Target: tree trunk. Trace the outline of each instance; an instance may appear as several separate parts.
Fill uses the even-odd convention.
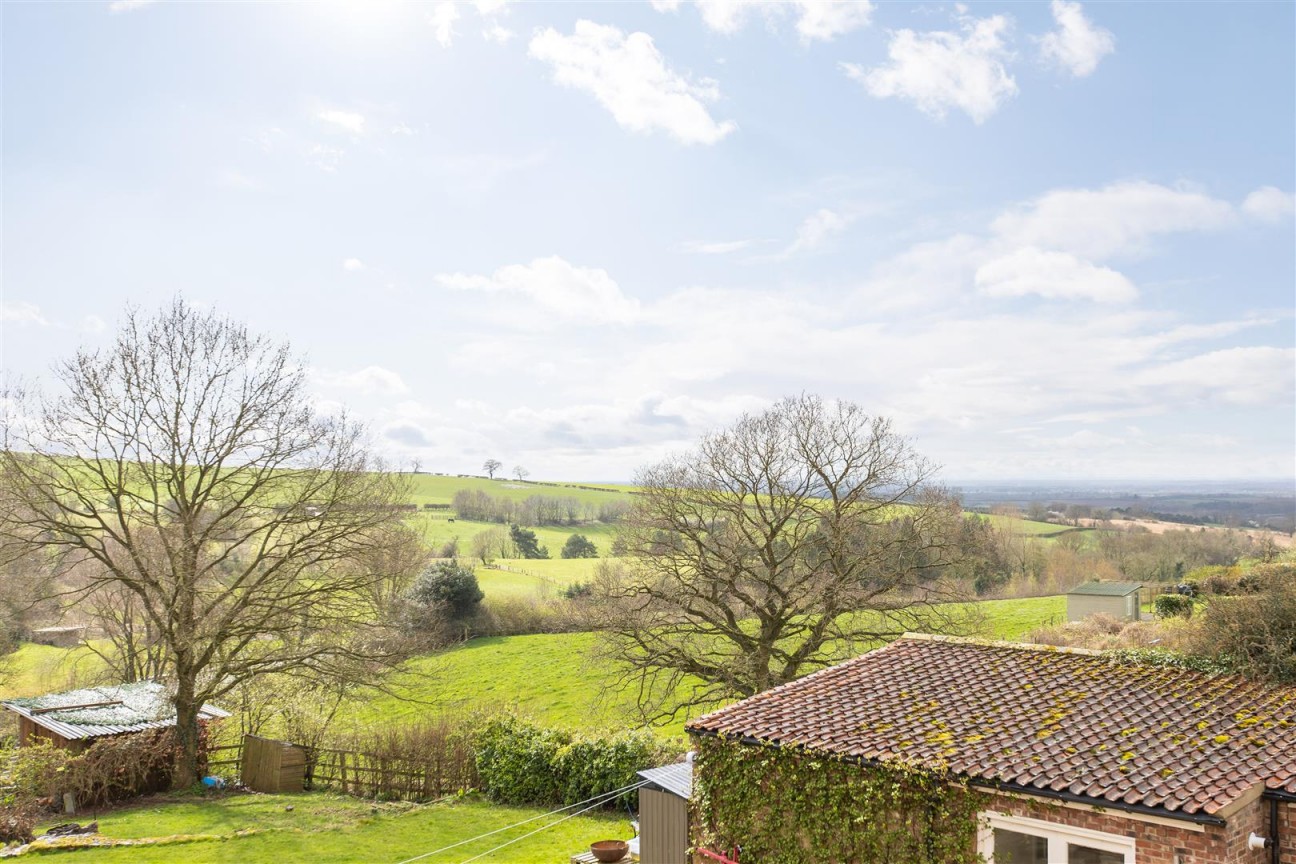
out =
[[[172,788],[177,789],[188,788],[198,782],[199,754],[199,740],[200,734],[198,718],[199,705],[195,698],[193,676],[182,673],[179,678],[175,699],[176,719],[175,729],[177,744],[175,767],[172,779]]]

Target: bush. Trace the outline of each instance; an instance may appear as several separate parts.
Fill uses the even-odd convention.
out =
[[[477,770],[483,791],[498,803],[548,806],[577,803],[635,783],[637,771],[660,764],[669,758],[662,742],[650,733],[641,731],[603,735],[574,736],[565,731],[542,727],[513,715],[502,715],[487,722],[477,736]],[[620,797],[606,804],[616,807]]]
[[[582,534],[574,534],[569,537],[560,553],[563,559],[598,558],[598,551],[596,545]]]
[[[1267,582],[1262,592],[1244,596],[1213,599],[1207,606],[1201,622],[1195,653],[1214,658],[1234,671],[1253,677],[1284,683],[1296,683],[1296,582],[1289,579],[1276,579]]]
[[[452,620],[463,620],[475,614],[484,595],[480,588],[473,570],[453,560],[437,562],[417,577],[407,597],[411,602],[422,607],[439,609]]]
[[[1177,594],[1161,594],[1154,599],[1154,608],[1156,615],[1160,618],[1182,617],[1186,618],[1191,617],[1194,607],[1193,597]]]
[[[569,734],[557,730],[541,728],[512,715],[503,715],[488,722],[478,734],[476,744],[476,767],[482,791],[496,802],[507,804],[554,804],[562,798],[563,786],[553,768],[558,752],[570,743]]]

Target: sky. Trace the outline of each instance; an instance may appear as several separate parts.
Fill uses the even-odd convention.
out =
[[[288,343],[304,357],[321,411],[345,409],[368,422],[373,445],[395,464],[449,473],[480,473],[485,458],[526,467],[533,479],[618,480],[787,395],[815,392],[886,416],[951,480],[1296,478],[1296,4],[1285,2],[838,3],[830,2],[396,3],[114,2],[2,3],[3,38],[3,288],[0,350],[6,374],[50,386],[52,364],[77,350],[107,345],[128,304],[157,308],[178,294]]]

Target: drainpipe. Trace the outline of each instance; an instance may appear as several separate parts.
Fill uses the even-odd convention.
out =
[[[1281,840],[1278,825],[1279,802],[1277,797],[1270,797],[1270,835],[1273,840],[1273,846],[1271,850],[1271,864],[1280,864],[1281,848],[1280,850]]]

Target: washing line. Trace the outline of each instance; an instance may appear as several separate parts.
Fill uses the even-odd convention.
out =
[[[397,862],[397,864],[409,864],[450,850],[530,823],[593,802],[598,802],[585,810],[579,811],[582,813],[599,806],[614,797],[641,788],[647,781],[641,781],[615,790],[597,795],[583,801],[547,812],[495,830],[425,853]],[[557,824],[568,817],[550,824]]]
[[[492,849],[465,860],[459,864],[469,864],[494,853],[506,847],[550,828],[602,805],[601,803],[595,803],[579,811],[573,813],[512,840],[507,841]],[[632,788],[639,788],[648,784],[647,780]]]

